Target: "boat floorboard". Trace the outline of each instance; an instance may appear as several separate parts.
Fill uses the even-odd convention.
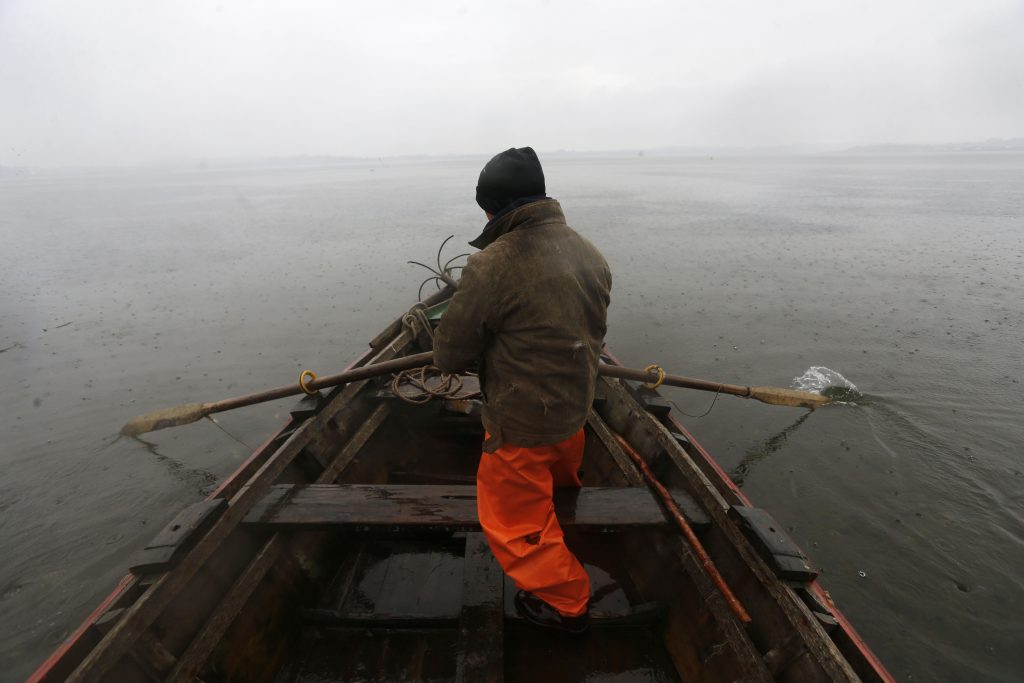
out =
[[[346,546],[327,589],[320,594],[317,606],[308,605],[298,613],[304,620],[300,642],[275,679],[278,683],[304,683],[308,681],[428,681],[477,680],[483,677],[464,674],[468,662],[478,663],[509,681],[574,681],[593,680],[680,681],[663,643],[663,611],[648,601],[635,586],[615,545],[607,540],[609,536],[580,528],[566,529],[567,541],[586,567],[591,578],[595,627],[583,636],[565,636],[528,625],[514,613],[514,584],[500,573],[479,533],[457,534],[449,537],[406,539],[337,537]],[[471,608],[483,604],[489,612],[483,619]]]

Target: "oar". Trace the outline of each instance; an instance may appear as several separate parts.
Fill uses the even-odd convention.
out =
[[[656,386],[661,384],[752,398],[768,404],[795,407],[803,407],[812,409],[829,404],[831,400],[827,397],[816,393],[777,387],[754,387],[720,383],[668,374],[659,368],[640,370],[605,364],[599,365],[599,374],[605,376],[646,382]]]
[[[647,382],[653,385],[662,384],[751,398],[774,405],[813,408],[828,404],[831,400],[819,394],[775,387],[752,387],[719,383],[667,374],[662,370],[638,370],[600,363],[599,375]],[[304,393],[304,389],[297,383],[273,389],[210,403],[193,403],[156,411],[133,418],[121,428],[121,433],[127,436],[136,436],[161,429],[189,424],[212,414]],[[312,391],[428,365],[432,362],[432,352],[425,352],[396,359],[377,363],[333,375],[313,379],[305,383],[306,390]]]
[[[300,384],[291,384],[269,390],[208,403],[193,403],[156,411],[135,417],[122,427],[121,433],[127,436],[136,436],[161,429],[189,424],[212,414],[300,394],[306,392]],[[305,382],[305,387],[310,392],[323,388],[331,387],[427,365],[432,362],[432,352],[426,352],[372,364],[329,376],[321,377]]]

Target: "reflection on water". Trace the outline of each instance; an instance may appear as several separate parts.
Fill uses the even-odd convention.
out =
[[[763,441],[756,443],[748,451],[743,460],[731,471],[730,476],[736,484],[742,487],[751,469],[758,463],[768,458],[783,447],[790,435],[812,415],[814,411],[806,411],[792,423],[776,434]]]
[[[196,493],[205,496],[216,488],[219,478],[211,472],[203,469],[187,467],[178,461],[161,453],[157,444],[137,436],[127,437],[118,435],[114,441],[122,438],[130,439],[139,443],[161,464],[172,477],[188,488],[194,489]]]

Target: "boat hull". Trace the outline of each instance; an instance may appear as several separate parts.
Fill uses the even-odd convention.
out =
[[[252,681],[362,680],[581,680],[603,676],[672,681],[892,681],[889,674],[834,605],[806,557],[751,502],[685,428],[656,391],[628,382],[601,377],[588,421],[582,492],[559,492],[555,505],[569,544],[592,576],[594,628],[581,639],[556,638],[521,621],[512,604],[514,588],[497,566],[475,521],[474,478],[482,437],[476,401],[439,401],[412,406],[390,392],[385,382],[367,379],[299,402],[286,423],[204,501],[193,506],[136,557],[131,573],[29,681],[157,680]],[[668,490],[715,567],[752,619],[745,624],[716,586],[699,551],[686,541],[616,438],[624,438]],[[423,339],[395,321],[350,368],[418,351]]]

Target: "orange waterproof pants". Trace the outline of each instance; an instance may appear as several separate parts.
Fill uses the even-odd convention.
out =
[[[561,443],[529,448],[505,444],[492,453],[483,452],[477,474],[478,515],[484,533],[498,562],[519,588],[536,595],[565,616],[577,616],[586,611],[590,590],[589,578],[581,564],[565,545],[563,533],[555,516],[552,498],[553,486],[581,486],[577,473],[583,457],[584,433],[583,429]]]

